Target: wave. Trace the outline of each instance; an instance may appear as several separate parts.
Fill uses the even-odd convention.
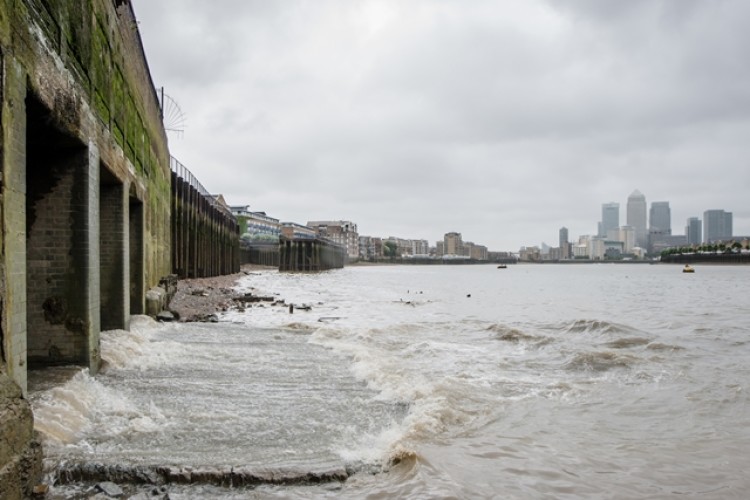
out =
[[[614,341],[608,342],[603,344],[604,346],[617,349],[624,349],[636,347],[648,344],[652,341],[648,338],[640,337],[627,337],[625,338],[621,338]]]
[[[680,346],[660,343],[652,342],[645,347],[650,350],[683,350],[684,348]]]
[[[565,366],[567,369],[574,370],[595,371],[599,372],[617,368],[628,368],[638,362],[640,358],[630,355],[620,354],[608,351],[601,352],[589,352],[576,354]]]
[[[64,384],[32,395],[31,402],[34,413],[34,428],[44,436],[45,444],[53,448],[78,442],[86,436],[92,436],[96,439],[97,432],[91,432],[99,421],[107,420],[106,429],[100,429],[102,435],[111,436],[133,432],[152,432],[158,429],[157,421],[163,421],[163,415],[152,404],[146,413],[138,408],[126,397],[117,391],[107,387],[90,375],[87,369],[83,369]]]
[[[147,316],[131,316],[130,331],[122,330],[111,330],[100,332],[100,343],[102,362],[101,372],[106,373],[112,369],[132,369],[145,370],[155,367],[170,364],[179,363],[186,351],[185,345],[175,341],[162,340],[154,335],[169,328],[179,328],[178,324],[166,324],[160,323]],[[158,349],[154,344],[158,342]]]
[[[564,331],[570,333],[627,333],[635,331],[634,329],[628,326],[606,321],[600,320],[579,319],[574,321],[571,323],[563,323],[560,328]]]
[[[295,322],[284,325],[285,329],[299,332],[303,333],[315,331],[316,327],[303,323],[299,322]]]
[[[503,325],[497,324],[489,326],[486,330],[495,333],[494,338],[497,340],[514,343],[524,342],[533,343],[545,343],[550,341],[549,337],[530,335],[516,328],[510,327]]]
[[[410,468],[414,466],[418,459],[418,453],[415,451],[401,446],[397,446],[389,453],[387,462],[388,466],[403,465]]]

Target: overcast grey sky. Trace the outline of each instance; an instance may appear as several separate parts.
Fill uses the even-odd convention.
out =
[[[285,221],[352,219],[364,235],[427,239],[432,245],[448,231],[462,232],[463,238],[496,250],[513,250],[546,242],[556,247],[559,227],[568,226],[571,239],[596,232],[603,202],[620,202],[621,224],[625,224],[626,197],[637,188],[651,201],[670,201],[673,234],[683,234],[686,219],[717,207],[734,213],[734,233],[750,236],[750,2],[744,0],[582,0],[576,1],[514,0],[283,0],[132,0],[155,84],[180,104],[186,121],[183,137],[170,135],[170,151],[197,176],[210,192],[223,194],[230,204],[247,206]]]

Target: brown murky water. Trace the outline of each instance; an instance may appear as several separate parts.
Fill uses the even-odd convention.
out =
[[[62,385],[54,385],[54,372],[36,373],[32,398],[38,427],[44,434],[50,472],[64,464],[93,462],[129,466],[188,466],[219,470],[235,467],[275,470],[277,474],[344,470],[348,480],[315,486],[271,485],[225,488],[202,484],[169,487],[170,498],[666,498],[671,497],[744,498],[750,486],[750,397],[750,300],[746,300],[750,267],[699,267],[694,275],[683,275],[678,267],[659,265],[517,265],[501,271],[492,266],[395,267],[357,267],[316,275],[284,275],[267,271],[248,277],[246,285],[312,308],[290,315],[285,308],[255,308],[224,315],[221,323],[160,326],[138,317],[132,332],[106,332],[102,351],[110,366],[95,379],[81,372]],[[83,496],[81,484],[52,488],[57,497]]]

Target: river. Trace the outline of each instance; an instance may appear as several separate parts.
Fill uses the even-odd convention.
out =
[[[267,270],[244,277],[238,288],[276,296],[298,306],[292,315],[286,306],[259,306],[223,314],[217,324],[157,324],[144,317],[134,317],[131,331],[102,332],[103,372],[92,378],[84,371],[51,369],[32,374],[30,387],[37,428],[43,434],[48,470],[73,462],[206,468],[258,468],[283,474],[345,470],[348,480],[317,485],[268,485],[228,488],[202,484],[169,487],[170,498],[701,498],[745,498],[750,488],[750,298],[750,266],[698,266],[694,274],[683,274],[677,265],[589,265],[439,266],[357,266],[316,274],[283,274]],[[53,487],[57,499],[83,495],[80,485]]]

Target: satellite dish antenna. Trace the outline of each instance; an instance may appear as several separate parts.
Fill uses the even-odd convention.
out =
[[[178,103],[164,92],[164,88],[162,87],[159,94],[161,110],[162,120],[165,131],[175,133],[179,137],[183,136],[185,125],[185,117]]]

